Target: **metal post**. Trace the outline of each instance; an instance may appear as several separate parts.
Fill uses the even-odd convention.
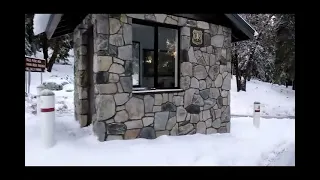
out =
[[[43,82],[43,73],[41,71],[41,85]]]
[[[28,84],[27,86],[28,82],[27,84],[28,80],[28,76],[27,78],[28,75],[26,71],[25,74],[25,91],[27,94],[27,88]]]
[[[254,106],[253,119],[253,125],[257,128],[261,127],[260,126],[260,102],[254,102]]]
[[[28,74],[28,95],[30,93],[30,89],[31,79],[31,72],[29,69]]]
[[[49,148],[53,146],[54,146],[55,142],[54,134],[55,126],[55,94],[50,90],[46,89],[41,91],[40,96],[40,108],[41,114],[40,112],[41,133],[41,137],[44,147]]]

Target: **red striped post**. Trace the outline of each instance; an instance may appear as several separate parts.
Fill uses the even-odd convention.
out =
[[[40,109],[41,133],[41,137],[43,144],[46,148],[48,148],[52,147],[55,143],[54,135],[55,121],[55,96],[53,92],[50,90],[46,89],[41,91],[40,96]]]

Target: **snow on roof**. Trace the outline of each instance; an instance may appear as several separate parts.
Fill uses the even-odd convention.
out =
[[[46,31],[46,28],[48,24],[49,20],[51,14],[35,14],[34,19],[34,34],[37,35]]]
[[[250,26],[250,28],[254,30],[254,36],[257,36],[258,34],[258,32],[252,27],[250,23],[248,23],[245,19],[241,17],[242,16],[238,14],[239,17],[249,26]]]

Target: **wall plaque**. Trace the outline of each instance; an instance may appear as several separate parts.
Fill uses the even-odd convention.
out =
[[[190,28],[190,38],[191,36],[190,40],[191,46],[199,47],[203,47],[204,45],[204,31],[203,29],[195,28]]]

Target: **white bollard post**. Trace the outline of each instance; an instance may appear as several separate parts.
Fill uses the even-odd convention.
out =
[[[260,126],[260,102],[254,102],[254,106],[253,121],[253,125],[257,128],[261,127]]]
[[[37,116],[41,115],[40,114],[40,95],[41,91],[45,89],[45,86],[41,84],[37,87]]]
[[[40,111],[41,111],[40,115],[41,133],[41,137],[43,144],[46,148],[48,148],[52,147],[55,143],[54,135],[55,123],[55,97],[54,93],[51,90],[45,89],[41,91],[40,96]]]

